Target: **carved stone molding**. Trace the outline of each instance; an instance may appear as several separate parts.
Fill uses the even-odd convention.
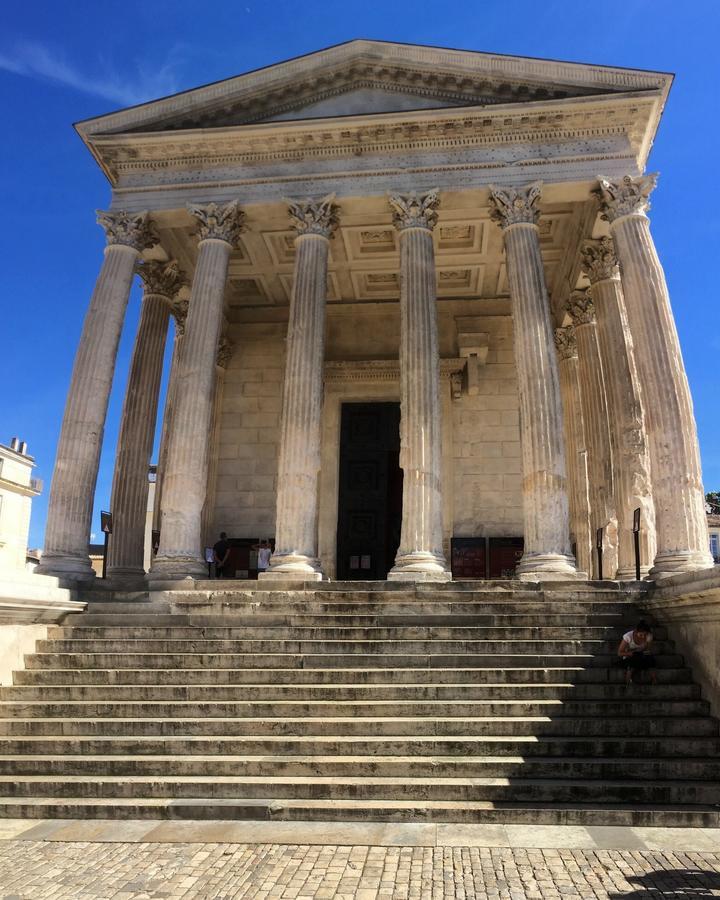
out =
[[[591,284],[619,277],[619,272],[613,239],[609,237],[603,237],[598,240],[590,240],[585,243],[580,252],[582,267]]]
[[[593,191],[600,201],[602,208],[601,218],[612,223],[617,219],[630,215],[645,215],[650,206],[649,196],[655,187],[658,176],[656,172],[645,176],[626,176],[619,182],[614,182],[602,176],[598,176],[599,187]]]
[[[131,247],[139,252],[154,246],[159,242],[153,223],[149,220],[149,212],[129,213],[125,211],[107,211],[97,210],[97,221],[105,232],[108,246],[115,245],[122,245]]]
[[[234,247],[238,243],[240,235],[244,227],[245,214],[240,210],[238,201],[233,201],[223,206],[212,202],[204,206],[192,205],[187,206],[188,211],[195,217],[199,224],[198,233],[201,241],[211,239],[224,241]]]
[[[219,342],[216,365],[220,368],[226,369],[234,353],[235,347],[235,343],[230,338],[223,334]]]
[[[438,220],[438,209],[440,202],[439,194],[437,188],[421,195],[413,191],[408,194],[388,194],[388,201],[392,209],[393,217],[393,223],[399,231],[409,228],[422,228],[432,231]]]
[[[189,299],[176,299],[171,306],[171,313],[175,320],[176,326],[176,330],[179,335],[184,335],[185,326],[189,305]]]
[[[331,194],[319,200],[308,199],[302,200],[288,200],[291,225],[299,237],[307,234],[317,235],[330,239],[339,225],[339,208],[334,202],[335,194]]]
[[[566,305],[566,309],[575,327],[595,323],[595,309],[589,290],[577,290],[572,292]]]
[[[569,326],[561,327],[555,329],[554,334],[555,345],[561,359],[569,359],[577,356],[577,344],[574,326],[570,325]]]
[[[171,301],[181,288],[188,284],[188,280],[184,274],[179,268],[175,260],[164,261],[154,260],[150,260],[140,263],[137,267],[137,272],[144,284],[145,292],[149,294],[158,294]]]
[[[327,385],[348,382],[399,381],[400,375],[399,359],[389,360],[370,360],[326,361],[324,367],[324,380]],[[463,358],[440,358],[440,379],[449,379],[453,385],[453,396],[456,400],[459,395],[456,391],[457,382],[456,375],[462,380],[462,376],[467,360]]]
[[[526,224],[537,225],[540,217],[539,202],[542,190],[542,182],[535,182],[525,187],[517,188],[502,188],[490,185],[490,218],[503,229],[518,224]]]

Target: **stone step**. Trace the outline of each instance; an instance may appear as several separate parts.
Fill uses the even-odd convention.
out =
[[[32,694],[25,692],[19,695],[27,699],[96,699],[102,696],[112,696],[113,700],[144,699],[187,700],[227,700],[231,699],[260,700],[286,699],[305,700],[419,700],[517,699],[622,700],[643,697],[653,701],[700,699],[700,685],[687,682],[678,684],[634,685],[628,689],[624,683],[573,684],[569,682],[476,684],[464,682],[453,684],[416,683],[340,684],[232,684],[227,677],[233,670],[171,670],[158,679],[152,678],[153,670],[31,670],[15,673],[16,687],[47,687]],[[8,687],[4,696],[8,701],[20,696]],[[73,694],[55,692],[61,688]]]
[[[159,627],[140,626],[110,627],[54,626],[50,628],[46,643],[89,642],[115,643],[119,642],[168,641],[177,642],[262,640],[325,641],[390,641],[545,640],[560,641],[605,640],[620,641],[626,629],[624,624],[576,625],[570,629],[565,625],[551,626],[538,617],[538,624],[521,626],[510,624],[497,626],[475,625],[371,625],[365,626],[343,625],[267,625],[252,623],[241,626],[206,626],[201,629],[195,626]],[[654,631],[655,641],[667,641],[667,630],[658,626]]]
[[[479,760],[498,757],[545,758],[607,757],[620,761],[648,758],[689,759],[712,759],[720,753],[720,738],[711,736],[639,737],[635,735],[614,738],[602,736],[581,737],[508,734],[502,737],[481,735],[437,735],[370,736],[264,735],[193,734],[189,731],[198,724],[167,720],[106,720],[95,725],[81,720],[46,719],[10,720],[0,720],[0,729],[6,736],[2,738],[0,752],[9,755],[17,754],[62,756],[67,755],[169,755],[176,757],[204,755],[274,756],[343,756],[376,758],[393,756],[430,758],[452,756]],[[111,733],[98,734],[100,728]]]
[[[24,775],[0,775],[0,797],[177,798],[257,799],[270,797],[280,799],[394,799],[407,800],[521,802],[560,803],[581,802],[621,803],[637,792],[637,785],[631,779],[603,780],[584,779],[466,778],[353,777],[209,776],[170,776],[150,777],[65,775],[61,777]],[[673,781],[643,781],[642,796],[646,803],[696,804],[711,805],[720,802],[720,782],[677,779]]]
[[[308,685],[397,686],[410,684],[429,685],[511,685],[524,684],[541,686],[561,682],[576,685],[607,685],[624,686],[625,676],[620,667],[589,667],[577,666],[563,666],[484,668],[459,667],[455,668],[359,668],[228,668],[120,668],[28,669],[13,673],[17,686],[93,685],[98,684],[127,685],[128,691],[115,695],[129,700],[138,695],[133,685],[188,685],[192,684],[229,685],[279,685],[303,687]],[[691,684],[691,672],[688,668],[669,667],[657,669],[657,685]],[[29,699],[55,696],[47,690],[26,691],[20,695]],[[18,695],[15,687],[0,687],[0,699]]]
[[[283,637],[273,640],[251,638],[215,640],[200,637],[193,640],[135,640],[131,639],[99,640],[37,640],[36,647],[37,654],[85,654],[128,653],[185,655],[194,653],[209,654],[299,654],[307,655],[380,654],[386,656],[407,654],[458,655],[486,654],[500,655],[555,654],[574,654],[611,655],[617,651],[619,640],[615,638],[608,640],[567,640],[523,639],[492,640],[471,638],[451,640],[430,639],[420,640],[289,639]],[[652,643],[653,653],[658,657],[674,653],[673,642],[656,641]]]
[[[26,656],[26,668],[33,669],[75,668],[200,668],[330,668],[362,667],[385,668],[412,667],[416,668],[519,667],[535,668],[572,666],[606,668],[616,665],[617,654],[581,652],[555,653],[550,652],[518,653],[402,653],[285,653],[142,653],[129,651],[125,653],[98,652],[70,653],[37,653]],[[657,668],[677,668],[683,665],[683,656],[668,653],[657,657]]]
[[[460,735],[479,735],[501,737],[512,735],[599,737],[714,736],[718,734],[718,721],[708,716],[643,717],[632,721],[626,717],[601,717],[529,715],[525,716],[386,716],[260,717],[171,717],[135,716],[124,719],[116,715],[105,718],[98,716],[89,719],[85,730],[93,723],[97,734],[185,734],[242,736],[283,735],[383,735],[387,736]],[[72,721],[76,717],[38,716],[38,720],[55,721],[62,733],[72,733]],[[6,723],[13,721],[13,715],[5,715],[0,721],[0,734],[8,732]],[[19,707],[16,718],[34,718],[21,716]],[[1,712],[7,712],[7,707],[3,706]]]
[[[131,702],[118,701],[112,694],[112,689],[105,689],[105,696],[94,700],[68,698],[55,700],[11,700],[0,702],[0,714],[6,717],[75,717],[106,718],[116,716],[120,718],[146,717],[271,718],[284,721],[289,718],[335,719],[347,717],[373,719],[377,717],[442,717],[450,712],[455,717],[496,717],[500,722],[506,717],[543,716],[554,719],[591,717],[606,718],[633,718],[640,728],[647,718],[700,717],[709,714],[709,704],[702,700],[653,700],[646,695],[638,698],[586,700],[542,699],[490,699],[454,700],[449,710],[447,700],[406,699],[332,700],[307,701],[289,700],[264,700],[248,701],[244,699],[222,702],[216,698],[199,701],[178,701],[158,700],[151,695]]]
[[[254,800],[174,799],[122,798],[104,799],[68,797],[61,800],[54,798],[1,798],[0,803],[0,818],[124,819],[146,819],[316,821],[409,821],[500,824],[542,824],[596,826],[713,828],[720,826],[720,812],[713,806],[663,803],[658,805],[592,803],[495,803],[487,801],[452,801],[282,800],[261,798]]]
[[[239,775],[257,777],[269,776],[332,777],[435,778],[483,778],[624,779],[662,781],[670,779],[707,781],[720,779],[720,761],[716,758],[658,758],[620,759],[608,757],[558,757],[489,756],[484,758],[472,756],[431,756],[269,755],[257,756],[229,755],[217,753],[189,755],[167,754],[133,755],[72,755],[69,750],[61,755],[40,755],[23,751],[23,755],[8,755],[0,745],[0,775],[151,776],[158,778],[168,775],[188,777],[198,775],[224,777]]]

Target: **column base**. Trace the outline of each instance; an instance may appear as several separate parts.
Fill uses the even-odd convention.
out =
[[[134,567],[127,567],[117,566],[117,567],[107,567],[107,580],[112,581],[119,585],[133,585],[144,582],[146,575],[144,568]]]
[[[270,580],[285,581],[293,580],[302,581],[320,581],[324,579],[319,559],[302,554],[274,554],[270,561],[270,568],[266,571],[258,574],[258,581],[266,581]]]
[[[415,551],[410,553],[400,554],[396,557],[395,564],[387,576],[387,581],[431,581],[446,582],[452,580],[452,573],[448,570],[446,562],[443,556],[429,551]]]
[[[636,571],[634,565],[631,567],[621,568],[617,570],[616,580],[623,581],[636,581]],[[650,567],[646,566],[640,566],[640,580],[647,580],[650,576]]]
[[[516,570],[516,577],[521,581],[531,582],[569,580],[579,580],[583,574],[577,571],[574,558],[570,555],[547,553],[549,554],[524,554]]]
[[[40,563],[35,570],[36,574],[77,581],[91,581],[96,578],[96,574],[87,555],[79,556],[73,556],[51,552],[42,554]]]
[[[169,557],[163,557],[155,556],[149,573],[145,576],[148,582],[181,580],[189,578],[207,578],[207,564],[199,558],[187,556]]]
[[[713,558],[709,551],[688,551],[665,552],[656,556],[653,567],[649,570],[649,578],[655,580],[670,577],[681,573],[711,568],[715,565]]]

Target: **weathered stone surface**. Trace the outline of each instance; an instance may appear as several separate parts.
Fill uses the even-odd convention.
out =
[[[594,306],[588,291],[572,291],[566,309],[574,325],[578,355],[578,378],[586,447],[590,506],[590,535],[594,547],[598,528],[603,528],[603,578],[615,578],[618,564],[618,527],[614,495],[614,473],[606,395],[606,376],[603,370],[597,338]],[[598,558],[595,553],[589,574],[599,578]]]
[[[403,471],[403,494],[401,536],[395,563],[388,576],[390,580],[445,580],[451,577],[443,554],[442,531],[441,438],[435,268],[432,232],[438,217],[439,197],[435,191],[426,194],[390,195],[389,201],[393,211],[393,220],[399,234],[400,254],[400,305],[401,321],[400,354],[401,438],[400,465]]]
[[[582,253],[583,266],[591,284],[591,291],[597,322],[597,338],[603,372],[612,450],[615,506],[618,519],[618,579],[634,579],[636,575],[633,529],[634,511],[639,508],[641,512],[640,543],[641,577],[647,576],[656,553],[654,507],[652,503],[648,441],[633,343],[630,333],[613,243],[611,237],[586,243]]]
[[[102,267],[91,299],[76,357],[59,440],[49,502],[43,557],[38,573],[87,580],[94,578],[88,555],[92,510],[108,402],[113,379],[118,345],[136,262],[139,252],[157,241],[146,213],[130,215],[124,212],[100,212],[98,218],[106,233],[108,242]]]
[[[534,184],[526,188],[491,189],[492,217],[503,229],[513,313],[517,372],[519,381],[523,464],[524,528],[525,549],[517,574],[527,579],[576,577],[577,573],[569,545],[569,518],[559,378],[538,235],[540,185]]]
[[[629,326],[633,339],[648,431],[653,496],[656,519],[657,551],[651,575],[657,577],[711,566],[698,441],[691,397],[663,269],[657,255],[646,214],[656,177],[627,177],[617,183],[601,177],[597,191],[610,227],[622,274],[622,284]]]
[[[206,207],[192,207],[191,211],[198,221],[201,238],[184,335],[180,353],[177,392],[168,441],[168,453],[163,482],[160,546],[151,568],[150,578],[182,577],[206,572],[202,549],[201,516],[206,494],[209,438],[216,380],[216,362],[221,329],[225,285],[230,252],[242,228],[243,216],[235,202],[223,208],[211,203]]]

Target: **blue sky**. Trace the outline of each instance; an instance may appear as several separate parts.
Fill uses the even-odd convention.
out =
[[[676,72],[676,80],[648,167],[662,173],[651,211],[653,233],[664,263],[698,419],[706,489],[720,489],[720,433],[717,360],[720,351],[718,275],[711,264],[720,242],[720,206],[718,199],[720,128],[718,117],[720,4],[715,0],[678,3],[673,0],[545,0],[482,0],[327,2],[176,0],[73,0],[69,3],[4,0],[0,38],[0,87],[4,132],[0,147],[2,282],[0,378],[0,441],[7,443],[14,434],[27,441],[47,486],[33,507],[30,546],[41,546],[54,453],[77,340],[105,244],[93,211],[107,205],[110,191],[106,181],[71,127],[72,122],[226,77],[356,37],[373,38]],[[95,532],[99,508],[107,508],[122,396],[139,309],[139,290],[135,287],[129,307],[110,406],[96,499]]]

